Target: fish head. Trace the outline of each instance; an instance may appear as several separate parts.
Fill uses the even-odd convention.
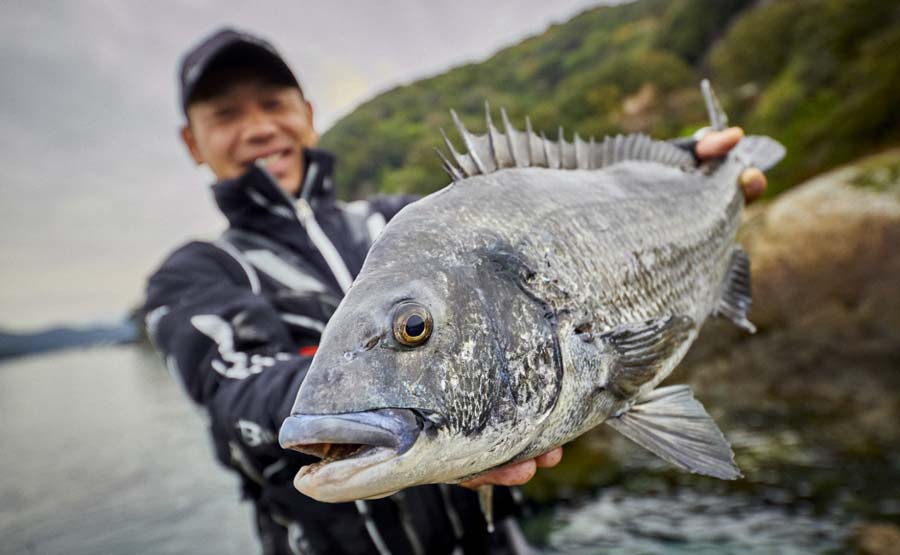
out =
[[[500,271],[477,251],[466,257],[413,257],[364,268],[327,326],[289,418],[283,424],[280,435],[281,446],[322,457],[322,462],[302,468],[293,482],[299,491],[325,502],[380,497],[416,484],[458,481],[511,460],[529,441],[528,433],[540,412],[549,410],[548,394],[559,386],[547,382],[559,377],[554,335],[543,308],[525,295],[514,279]]]

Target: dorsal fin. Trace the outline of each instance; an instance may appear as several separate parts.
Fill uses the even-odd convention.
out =
[[[450,157],[441,154],[445,169],[455,182],[475,175],[483,175],[511,167],[541,167],[555,169],[598,169],[629,160],[650,161],[686,169],[697,167],[697,162],[691,153],[668,142],[654,140],[642,134],[608,136],[598,143],[592,138],[588,144],[576,134],[572,143],[566,141],[562,127],[558,128],[557,141],[548,140],[544,133],[536,134],[532,129],[530,119],[526,118],[526,132],[519,131],[512,126],[504,109],[501,110],[504,132],[500,132],[493,124],[489,106],[485,103],[487,131],[484,135],[473,134],[466,129],[455,111],[451,110],[451,115],[466,148],[466,154],[459,154],[441,129]],[[747,136],[734,151],[734,155],[748,164],[765,170],[775,165],[785,154],[784,147],[770,138]],[[700,85],[710,122],[710,129],[719,131],[728,126],[728,119],[708,80],[704,79]]]
[[[485,103],[487,133],[480,135],[472,133],[465,128],[456,112],[451,109],[451,116],[466,148],[466,154],[460,154],[441,129],[450,156],[441,155],[446,171],[455,182],[475,175],[485,175],[510,167],[541,167],[553,169],[599,169],[627,160],[651,161],[687,169],[696,167],[696,162],[690,153],[668,142],[655,140],[642,134],[608,136],[599,142],[584,142],[576,132],[572,143],[565,139],[563,127],[559,127],[556,141],[550,140],[542,132],[539,136],[532,129],[530,120],[526,118],[526,131],[522,132],[512,126],[505,111],[500,109],[504,132],[499,131],[493,123],[489,105]]]

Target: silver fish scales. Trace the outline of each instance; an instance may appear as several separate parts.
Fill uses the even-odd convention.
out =
[[[766,170],[784,155],[783,147],[767,137],[746,137],[725,160],[699,166],[690,154],[670,144],[635,135],[567,142],[561,130],[557,142],[514,129],[503,111],[501,133],[488,115],[486,136],[471,135],[453,114],[468,152],[461,155],[447,139],[451,157],[443,157],[453,184],[401,211],[372,247],[363,269],[327,327],[319,349],[280,436],[282,446],[322,456],[324,461],[300,470],[294,484],[303,492],[325,502],[377,497],[420,483],[457,482],[507,463],[534,457],[604,422],[671,463],[686,470],[728,479],[740,476],[727,441],[687,386],[657,387],[681,360],[709,314],[723,315],[749,331],[749,261],[734,239],[744,201],[736,184],[740,172],[751,164]],[[726,121],[707,84],[703,86],[713,123]]]

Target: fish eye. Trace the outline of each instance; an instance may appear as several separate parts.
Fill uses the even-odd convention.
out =
[[[417,303],[408,302],[398,305],[394,312],[393,323],[393,333],[395,338],[400,344],[411,347],[420,345],[427,341],[432,331],[433,321],[430,312],[423,306]]]

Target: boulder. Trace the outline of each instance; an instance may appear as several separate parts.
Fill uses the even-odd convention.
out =
[[[900,528],[890,523],[867,523],[858,528],[856,534],[856,539],[859,555],[900,555]]]

